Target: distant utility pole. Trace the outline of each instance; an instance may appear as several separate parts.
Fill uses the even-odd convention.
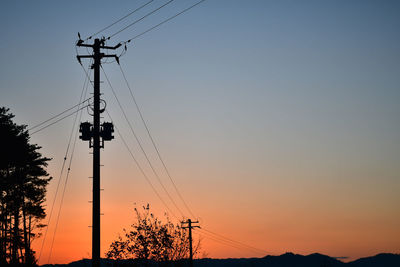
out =
[[[191,225],[194,224],[200,223],[198,221],[192,222],[191,219],[186,220],[188,221],[183,221],[182,224],[187,224],[187,226],[185,226],[181,227],[185,229],[188,228],[189,230],[189,242],[190,256],[189,261],[190,259],[190,266],[193,267],[193,256],[192,239],[192,228],[200,228],[200,226],[196,225]]]
[[[94,71],[94,82],[93,105],[91,108],[93,112],[93,124],[89,122],[81,123],[80,128],[81,135],[80,138],[85,141],[89,141],[89,147],[93,149],[93,175],[92,224],[92,267],[100,267],[100,148],[104,148],[104,141],[109,141],[113,139],[113,124],[109,122],[100,123],[100,115],[105,109],[105,101],[100,99],[100,71],[101,59],[105,57],[114,57],[118,61],[118,57],[115,55],[106,55],[100,51],[103,49],[107,49],[114,50],[121,46],[121,43],[113,47],[105,46],[105,39],[95,39],[93,44],[84,44],[84,41],[79,38],[79,40],[76,45],[80,47],[87,47],[93,49],[93,55],[78,55],[77,58],[81,65],[81,58],[93,58],[93,63],[92,68]],[[104,107],[101,108],[101,103],[103,103]]]

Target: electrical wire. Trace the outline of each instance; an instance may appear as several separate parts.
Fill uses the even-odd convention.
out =
[[[171,202],[183,217],[185,217],[183,213],[171,196],[168,191],[165,187],[160,178],[158,174],[150,160],[139,139],[130,122],[120,102],[112,85],[106,73],[105,72],[103,67],[101,67],[104,75],[117,102],[117,103],[123,114],[125,119],[127,122],[131,131],[135,138],[138,144],[148,163],[159,183],[170,200]]]
[[[80,109],[79,120],[77,120],[78,116],[78,113],[76,113],[71,131],[70,137],[69,139],[69,143],[71,142],[73,134],[75,131],[74,137],[74,141],[72,147],[68,168],[63,190],[62,194],[59,208],[58,212],[54,231],[50,248],[50,250],[48,258],[48,265],[50,262],[51,256],[58,227],[60,216],[63,204],[65,193],[69,178],[72,164],[73,157],[76,145],[78,134],[78,130],[77,132],[75,127],[77,123],[77,122],[81,121],[83,111],[84,110]],[[85,97],[86,97],[89,82],[88,84],[87,82],[85,88],[82,92],[81,95],[81,99]],[[85,77],[85,81],[87,80]]]
[[[264,254],[267,253],[266,251],[252,246],[246,244],[242,242],[237,241],[230,238],[226,237],[222,235],[211,231],[204,228],[202,228],[201,231],[204,231],[217,237],[218,238],[234,243],[246,248],[250,250],[252,250],[258,253]]]
[[[81,62],[80,64],[86,76],[90,82],[93,88],[94,88],[94,83],[91,81],[89,73],[88,73],[82,64]],[[92,60],[89,62],[93,62],[93,58]],[[92,96],[91,98],[93,98]]]
[[[120,64],[119,63],[119,67],[130,93],[132,99],[134,103],[139,115],[148,135],[161,163],[162,163],[164,169],[178,196],[183,203],[185,207],[192,217],[192,218],[196,218],[196,217],[191,210],[182,196],[167,167],[156,144],[147,124],[144,118],[141,110],[137,102],[132,89]]]
[[[47,125],[29,134],[32,136],[32,135],[37,133],[57,123],[75,114],[81,110],[89,106],[90,105],[86,105],[82,107],[81,107],[70,114],[67,115]]]
[[[207,239],[209,239],[221,244],[235,248],[239,250],[243,250],[243,247],[238,246],[232,243],[225,241],[221,239],[214,238],[213,236],[209,235],[204,232],[201,232],[202,235]],[[196,231],[198,231],[197,229]],[[200,236],[200,233],[199,234]]]
[[[202,232],[202,231],[197,229],[199,236],[204,237],[207,239],[209,239],[221,244],[235,248],[242,251],[245,250],[247,250],[253,253],[259,254],[259,253],[252,251],[254,250],[249,250],[245,247],[240,246],[234,243],[227,241],[223,239],[221,239],[209,234],[206,232]]]
[[[124,42],[125,44],[130,42],[135,39],[136,39],[149,32],[160,26],[165,23],[186,12],[191,9],[205,1],[206,0],[202,0],[185,9],[171,17],[148,29],[139,34],[136,35],[128,40]]]
[[[62,194],[60,205],[57,216],[55,228],[53,235],[50,251],[48,259],[48,265],[50,262],[50,260],[53,248],[57,230],[58,228],[60,216],[63,204],[65,194],[69,178],[72,162],[73,157],[76,143],[78,134],[78,131],[76,131],[74,141],[73,148],[71,154],[69,165],[67,171],[67,173]]]
[[[70,145],[68,142],[67,150],[65,154],[61,170],[58,181],[54,198],[52,204],[48,220],[46,227],[45,233],[42,242],[41,247],[38,258],[38,262],[39,262],[42,254],[44,245],[46,240],[47,234],[52,216],[55,203],[58,193],[60,183],[62,179],[62,175],[64,171],[65,163],[66,163],[69,146]]]
[[[135,13],[149,4],[155,0],[151,0],[146,3],[132,11],[126,15],[116,21],[108,26],[102,29],[88,37],[83,41],[86,41],[97,35],[102,32],[108,29],[121,21]]]
[[[46,227],[45,233],[42,242],[41,247],[38,258],[38,262],[39,262],[42,254],[44,245],[46,240],[47,234],[52,216],[53,211],[55,204],[56,199],[58,194],[59,186],[62,179],[62,176],[67,158],[69,144],[68,144],[66,153],[65,154],[61,170],[58,181],[54,198],[52,204],[48,220]]]
[[[90,99],[90,98],[87,99],[79,103],[56,115],[55,115],[48,119],[34,126],[29,128],[28,131],[32,131],[33,129],[37,128],[58,117],[79,106]]]
[[[220,239],[226,242],[229,242],[236,245],[237,246],[239,246],[260,254],[264,254],[267,253],[267,252],[263,250],[246,244],[238,241],[236,241],[230,238],[226,237],[222,235],[206,229],[202,227],[200,230],[201,232],[206,233],[211,235],[215,238]]]
[[[172,211],[160,195],[148,177],[139,163],[120,132],[117,126],[116,127],[114,123],[114,127],[116,130],[118,135],[122,141],[124,145],[128,151],[131,157],[134,161],[136,165],[154,192],[166,208],[175,219],[179,219],[177,217]],[[106,112],[111,121],[113,121],[108,111],[106,109]]]
[[[169,1],[159,7],[148,13],[142,17],[131,23],[126,26],[120,30],[106,38],[107,39],[109,40],[110,39],[116,35],[127,29],[137,23],[161,9],[167,5],[174,1],[175,0],[169,0]]]
[[[56,200],[58,195],[60,185],[64,171],[65,166],[67,159],[72,139],[74,128],[74,126],[76,122],[76,116],[75,118],[68,141],[67,147],[65,153],[61,170],[55,193],[52,204],[48,220],[47,225],[44,236],[42,242],[38,260],[39,261],[43,252],[44,245],[46,241],[48,230],[50,228],[50,224],[55,205]],[[86,75],[85,78],[83,86],[80,97],[80,104],[84,103],[85,101],[81,102],[82,98],[84,98],[86,94],[88,85],[88,79]]]
[[[48,231],[52,216],[59,189],[60,183],[62,179],[62,174],[64,173],[64,169],[68,154],[70,146],[72,134],[72,130],[71,132],[64,157],[63,162],[56,189],[55,196],[54,196],[49,216],[46,229],[45,232],[42,242],[41,247],[38,258],[38,262],[40,259],[42,254]],[[86,76],[85,79],[83,87],[81,94],[80,99],[82,99],[82,95],[85,89],[86,90],[87,90],[88,80]]]

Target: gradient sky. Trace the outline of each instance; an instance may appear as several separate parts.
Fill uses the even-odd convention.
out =
[[[162,155],[185,200],[206,229],[264,250],[269,254],[318,252],[334,256],[346,256],[352,259],[382,252],[400,253],[400,103],[400,3],[395,1],[270,1],[208,0],[192,10],[131,43],[121,63]],[[74,44],[78,31],[86,38],[147,1],[6,1],[0,3],[0,105],[11,109],[17,123],[32,126],[78,103],[85,76],[77,61]],[[165,209],[135,165],[117,135],[115,140],[107,143],[102,155],[102,228],[102,252],[106,251],[111,241],[134,220],[133,207],[150,203],[154,212],[161,218]],[[87,142],[78,139],[50,263],[64,263],[91,256],[91,179],[91,157]],[[32,136],[32,141],[42,146],[42,154],[53,158],[48,170],[54,178],[49,188],[47,208],[51,207],[73,121],[72,117]],[[168,190],[184,210],[157,159],[134,107],[117,65],[113,63],[103,66]],[[107,85],[103,83],[102,88],[109,112],[165,201],[173,208],[146,164]],[[177,0],[163,10],[111,39],[110,44],[124,41],[190,5],[196,1]],[[210,257],[259,257],[263,255],[222,245],[203,236],[203,250]],[[56,215],[55,211],[40,263],[47,263]],[[149,7],[106,33],[110,34],[164,2],[156,0]],[[40,239],[35,241],[34,248],[40,250]],[[91,117],[84,111],[83,121]]]

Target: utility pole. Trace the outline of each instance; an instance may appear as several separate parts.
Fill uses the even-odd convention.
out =
[[[90,55],[78,55],[77,58],[81,65],[81,58],[93,58],[93,63],[92,68],[94,71],[94,80],[93,85],[94,89],[93,96],[93,106],[89,107],[93,110],[93,123],[87,122],[81,123],[80,128],[81,135],[80,138],[84,141],[89,141],[89,147],[93,149],[93,178],[92,221],[92,267],[100,267],[100,148],[104,148],[104,141],[110,141],[114,138],[113,134],[113,124],[109,122],[100,123],[100,114],[104,112],[105,106],[101,108],[101,103],[106,103],[100,99],[100,73],[101,59],[105,57],[114,57],[118,63],[119,59],[116,55],[106,55],[100,51],[103,49],[107,49],[114,50],[121,46],[121,43],[113,47],[105,46],[105,38],[102,39],[95,39],[93,44],[84,44],[83,40],[79,39],[76,45],[82,47],[92,48],[94,54]]]
[[[192,222],[191,219],[186,220],[188,221],[183,221],[182,224],[187,224],[187,226],[182,226],[183,229],[188,228],[189,230],[189,244],[190,256],[189,260],[190,262],[190,266],[193,267],[193,256],[192,239],[192,228],[200,228],[200,226],[196,225],[191,225],[194,224],[199,223],[198,221]]]

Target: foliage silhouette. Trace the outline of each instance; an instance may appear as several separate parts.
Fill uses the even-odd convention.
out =
[[[45,227],[40,222],[46,216],[43,204],[45,200],[46,191],[46,187],[51,179],[45,169],[47,163],[50,159],[42,156],[38,151],[41,147],[35,144],[29,144],[29,135],[25,125],[17,125],[12,120],[14,115],[9,113],[9,109],[0,106],[0,145],[2,149],[0,156],[0,266],[9,264],[16,265],[26,265],[31,266],[36,264],[35,253],[31,248],[32,241],[40,235],[33,230]]]
[[[129,230],[123,229],[124,235],[117,238],[110,246],[109,250],[106,254],[107,259],[137,259],[168,263],[169,262],[176,262],[189,257],[189,239],[187,230],[182,228],[179,224],[174,225],[167,216],[165,224],[150,212],[149,204],[140,211],[136,207],[134,210],[136,214],[137,221],[133,224]],[[200,247],[200,239],[192,250],[194,255],[198,254]]]

